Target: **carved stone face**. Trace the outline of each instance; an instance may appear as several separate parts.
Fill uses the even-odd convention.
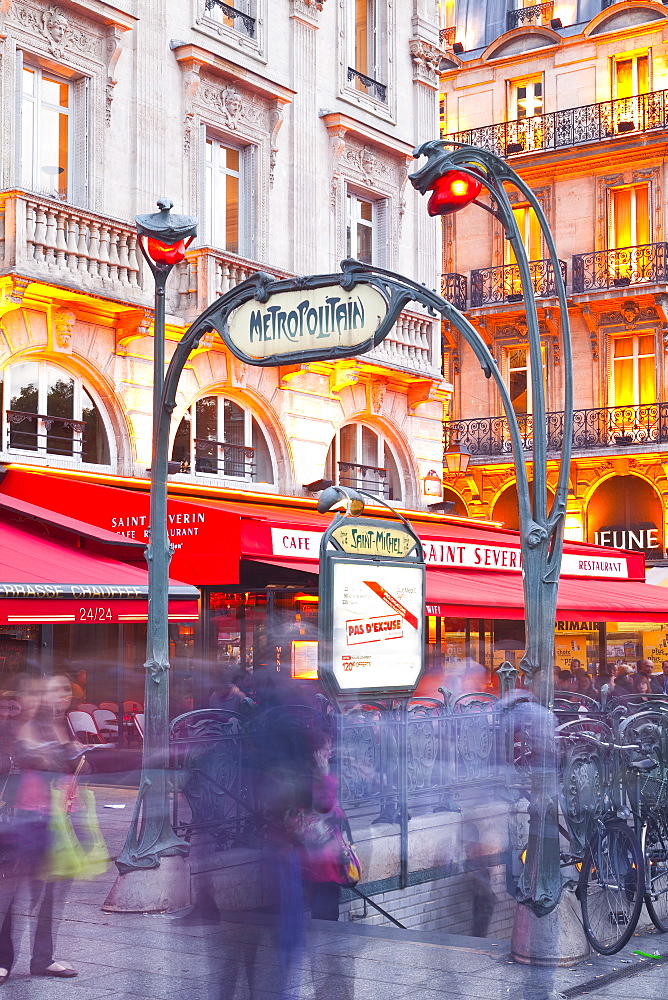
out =
[[[48,24],[49,31],[54,41],[60,45],[66,36],[68,29],[67,21],[65,19],[63,15],[56,15],[51,18]]]
[[[376,158],[374,152],[366,146],[362,152],[361,165],[364,172],[370,175],[375,170],[376,164]]]
[[[235,118],[239,115],[242,105],[241,100],[237,92],[231,89],[227,89],[223,95],[223,105],[224,109],[230,117]]]
[[[54,314],[54,322],[55,342],[54,346],[61,350],[68,351],[71,349],[74,326],[76,318],[74,313],[67,309],[58,309]]]

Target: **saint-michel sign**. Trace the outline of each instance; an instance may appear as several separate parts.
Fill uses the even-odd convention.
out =
[[[225,344],[237,358],[251,365],[275,366],[321,360],[325,361],[362,355],[380,344],[393,327],[402,309],[414,296],[413,289],[401,287],[376,269],[371,270],[359,261],[345,260],[340,273],[274,280],[269,274],[258,272],[216,301],[196,320],[190,331],[199,337],[207,330],[217,330]]]

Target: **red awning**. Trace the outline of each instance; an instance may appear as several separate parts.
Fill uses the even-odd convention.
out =
[[[24,530],[16,525],[0,522],[0,624],[39,622],[82,623],[146,621],[148,604],[148,575],[147,570]],[[189,621],[198,619],[198,593],[196,588],[170,580],[170,601],[169,616],[172,621]]]
[[[525,616],[522,577],[509,574],[477,572],[473,573],[427,570],[427,608],[429,613],[449,617],[523,620]],[[559,586],[556,620],[641,621],[668,622],[668,593],[665,588],[634,581],[613,581],[561,578]]]

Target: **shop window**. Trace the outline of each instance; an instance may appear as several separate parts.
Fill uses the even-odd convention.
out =
[[[387,199],[370,200],[348,189],[346,197],[346,256],[355,258],[364,263],[385,266],[388,258],[387,213]]]
[[[397,463],[391,448],[382,435],[362,423],[350,423],[340,428],[330,446],[325,466],[325,477],[340,485],[367,490],[389,500],[398,501],[402,499],[401,482]]]
[[[587,510],[587,541],[609,547],[643,551],[648,559],[659,560],[663,558],[664,552],[663,513],[661,498],[649,483],[637,476],[612,476],[599,485],[592,495]]]
[[[73,81],[38,66],[22,63],[20,67],[21,94],[20,107],[20,142],[18,146],[20,183],[27,190],[64,201],[77,200],[85,204],[86,192],[86,154],[87,80],[82,79]]]
[[[387,97],[387,88],[384,82],[385,74],[385,60],[383,40],[384,35],[383,30],[384,0],[347,0],[348,28],[348,65],[347,80],[348,86],[385,104]]]
[[[542,77],[537,77],[527,78],[510,82],[509,101],[509,119],[514,120],[528,118],[543,114],[543,84]]]
[[[611,359],[610,385],[611,405],[615,407],[635,406],[656,403],[656,378],[655,337],[652,333],[612,338],[610,347]]]
[[[5,451],[58,457],[98,465],[110,465],[109,437],[102,411],[81,379],[46,361],[13,364],[2,373],[4,438]]]
[[[235,478],[257,483],[274,484],[273,466],[270,449],[266,438],[258,422],[249,410],[222,396],[210,395],[197,400],[182,418],[176,433],[172,453],[172,460],[180,463],[182,472]]]
[[[205,172],[205,210],[208,242],[213,247],[237,254],[253,255],[252,198],[249,194],[249,186],[252,182],[254,151],[252,146],[241,149],[229,145],[211,136],[207,136],[205,142],[204,160]],[[239,99],[232,90],[230,100]]]

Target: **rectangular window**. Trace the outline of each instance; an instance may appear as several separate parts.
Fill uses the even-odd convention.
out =
[[[205,12],[208,17],[234,30],[253,36],[255,32],[254,20],[255,16],[253,0],[237,0],[227,3],[222,0],[205,0]],[[246,18],[239,15],[247,15]]]
[[[540,227],[535,211],[528,205],[513,207],[513,213],[519,229],[524,247],[530,261],[542,260],[542,239]],[[511,242],[505,239],[505,264],[517,263]]]
[[[612,372],[612,405],[616,407],[656,403],[655,352],[655,339],[653,334],[640,334],[642,335],[614,338],[612,342]]]
[[[241,250],[242,175],[242,154],[240,150],[228,146],[212,138],[207,138],[205,145],[205,189],[207,228],[207,239],[214,247],[238,254]]]
[[[510,346],[505,349],[505,378],[514,412],[521,415],[532,413],[531,396],[531,372],[530,355],[528,347],[522,346]],[[546,379],[545,356],[544,346],[541,345],[543,368],[544,389]]]
[[[614,188],[609,190],[609,249],[613,249],[644,245],[651,242],[649,188],[647,183],[619,188]]]
[[[509,119],[512,120],[528,118],[543,114],[543,83],[541,77],[510,81],[509,105]]]
[[[348,190],[346,198],[346,255],[366,263],[386,266],[388,259],[387,220],[387,203],[385,199],[375,200],[368,199]]]
[[[24,65],[21,72],[21,185],[29,190],[66,201],[71,196],[72,179],[72,148],[73,144],[72,85],[67,81],[41,68]]]
[[[648,52],[638,53],[639,54],[617,56],[613,58],[612,67],[612,96],[616,99],[630,98],[650,93],[650,61]]]
[[[385,0],[347,0],[348,69],[347,74],[347,82],[349,86],[386,104],[387,96],[385,56],[383,46],[383,21]]]

